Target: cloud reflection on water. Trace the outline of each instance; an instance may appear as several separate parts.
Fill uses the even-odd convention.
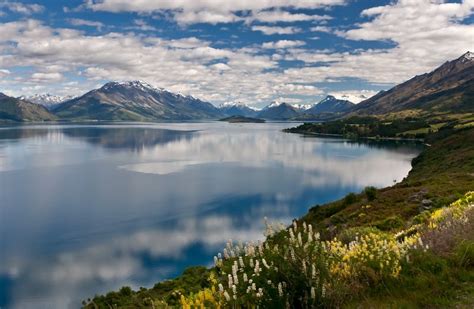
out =
[[[2,244],[0,272],[0,306],[63,308],[69,306],[76,307],[81,299],[128,284],[133,286],[150,285],[158,280],[175,275],[188,265],[209,263],[227,238],[247,240],[261,238],[262,218],[266,216],[287,222],[305,212],[312,204],[323,203],[368,185],[383,186],[391,184],[394,179],[400,180],[409,172],[411,159],[419,152],[418,148],[408,145],[351,143],[336,139],[303,138],[297,135],[280,133],[283,124],[267,124],[231,125],[222,123],[138,125],[136,126],[90,127],[62,126],[17,128],[8,134],[8,130],[0,129],[0,186],[5,189],[1,212],[8,218],[0,226],[0,239]]]

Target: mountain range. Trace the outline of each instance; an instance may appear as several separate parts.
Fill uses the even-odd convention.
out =
[[[74,97],[72,96],[68,96],[64,97],[55,95],[48,94],[37,94],[30,96],[22,96],[17,98],[21,100],[22,100],[41,105],[45,107],[49,110],[53,109],[62,103],[66,101],[70,100]]]
[[[233,116],[255,117],[273,120],[301,120],[334,118],[349,115],[362,115],[396,113],[404,111],[433,112],[474,112],[474,53],[467,52],[459,58],[445,63],[431,72],[417,76],[387,91],[383,91],[372,97],[358,104],[328,96],[317,104],[297,106],[282,102],[273,102],[260,110],[238,103],[227,103],[218,107],[193,97],[174,93],[161,88],[157,88],[141,81],[110,82],[97,89],[92,90],[76,98],[64,98],[51,95],[41,95],[15,98],[0,94],[0,120],[15,121],[88,120],[139,121],[150,121],[216,119]]]
[[[358,114],[381,114],[411,110],[415,110],[429,112],[437,111],[441,112],[460,111],[474,111],[474,53],[468,52],[457,59],[445,63],[432,72],[416,76],[409,80],[388,90],[380,93],[356,105],[351,112]]]
[[[87,119],[110,120],[133,121],[176,120],[207,119],[213,119],[222,116],[221,112],[213,105],[190,96],[185,96],[173,93],[166,90],[154,87],[142,81],[129,81],[127,82],[110,82],[98,89],[93,90],[81,96],[65,102],[54,109],[53,112],[59,117],[65,119]]]
[[[0,120],[9,122],[30,121],[51,121],[56,119],[56,116],[52,114],[44,107],[40,105],[16,98],[8,96],[0,92]]]

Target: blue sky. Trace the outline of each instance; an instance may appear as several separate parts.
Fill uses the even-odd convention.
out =
[[[79,95],[108,81],[138,79],[175,92],[192,95],[217,105],[226,102],[240,102],[260,107],[275,100],[298,104],[313,104],[329,94],[357,102],[416,75],[432,70],[444,62],[458,57],[469,50],[474,50],[474,0],[454,1],[407,0],[393,1],[321,0],[138,0],[0,1],[0,91],[16,96],[40,93],[50,93],[58,95]]]

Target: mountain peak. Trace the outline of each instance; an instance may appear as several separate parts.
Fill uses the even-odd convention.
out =
[[[469,51],[468,51],[459,58],[462,61],[474,61],[474,53]]]
[[[154,91],[163,91],[163,89],[162,88],[158,88],[144,81],[138,80],[133,80],[131,81],[123,81],[119,82],[115,81],[106,83],[102,88],[102,89],[107,90],[111,89],[115,87],[119,86],[127,88],[132,88],[139,89],[145,91],[153,90]]]

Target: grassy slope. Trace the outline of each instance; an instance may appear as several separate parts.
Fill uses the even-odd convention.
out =
[[[432,203],[431,207],[440,207],[446,205],[460,197],[464,193],[474,188],[474,136],[474,127],[450,132],[441,131],[427,138],[427,142],[431,144],[418,157],[413,160],[413,168],[405,179],[394,186],[377,190],[376,198],[370,202],[364,194],[350,195],[343,199],[321,206],[314,206],[303,219],[334,235],[338,231],[348,227],[359,226],[375,226],[382,230],[388,230],[399,227],[406,221],[418,215],[422,209],[421,201],[428,198]]]
[[[369,201],[365,193],[351,194],[338,201],[311,208],[306,216],[301,219],[314,225],[327,237],[331,237],[352,227],[376,227],[382,230],[396,230],[423,216],[422,199],[432,200],[432,208],[444,206],[458,198],[467,191],[474,189],[474,128],[454,129],[443,130],[429,136],[426,141],[430,144],[413,162],[413,169],[402,182],[391,187],[376,190],[375,197]],[[352,308],[361,308],[400,307],[407,308],[456,306],[469,308],[474,302],[474,271],[472,267],[459,266],[456,258],[446,259],[428,254],[413,258],[412,264],[418,267],[407,267],[398,281],[387,282],[366,294],[354,296],[346,306]],[[148,299],[162,299],[172,305],[177,304],[178,296],[173,291],[194,292],[208,285],[206,280],[209,273],[203,268],[191,268],[178,278],[156,284],[152,289],[141,289],[135,292],[127,289],[94,298],[87,308],[109,308],[109,304],[116,304],[121,308],[153,307]],[[153,303],[156,308],[160,304]]]

